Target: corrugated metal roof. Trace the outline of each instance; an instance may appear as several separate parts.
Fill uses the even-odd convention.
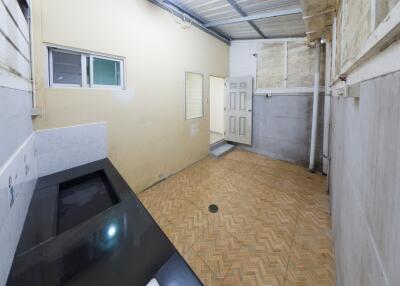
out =
[[[290,37],[305,36],[305,27],[303,19],[301,14],[297,14],[295,15],[290,15],[267,19],[257,20],[253,22],[260,28],[260,29],[267,38]]]
[[[300,2],[299,0],[240,0],[236,1],[239,5],[247,14],[252,15],[250,14],[260,13],[268,11],[272,11],[282,9],[298,7],[301,7]]]
[[[228,20],[237,20],[245,16],[261,15],[269,12],[284,11],[295,8],[301,10],[300,0],[169,0],[173,3],[183,8],[206,24]],[[302,13],[286,15],[248,21],[244,21],[236,23],[229,23],[219,24],[211,27],[211,29],[221,32],[232,39],[254,39],[276,37],[292,37],[305,36],[305,26],[302,17]],[[236,3],[238,7],[234,7]]]
[[[175,0],[173,2],[178,4],[190,11],[195,15],[200,18],[206,22],[212,22],[220,20],[230,19],[240,17],[240,14],[225,0],[211,0],[207,1],[197,0]]]
[[[258,39],[262,38],[254,29],[254,28],[250,26],[251,25],[246,22],[243,22],[239,23],[231,24],[220,26],[222,27],[217,27],[217,30],[221,31],[225,34],[230,36],[233,39],[247,39],[251,38]]]

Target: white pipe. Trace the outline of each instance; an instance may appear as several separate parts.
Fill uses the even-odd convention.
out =
[[[34,46],[33,31],[33,9],[32,5],[33,5],[32,1],[29,1],[29,22],[28,20],[29,26],[29,36],[30,56],[31,77],[32,85],[32,108],[37,108],[36,87],[35,64]]]
[[[325,69],[325,86],[324,109],[324,122],[323,145],[323,173],[328,175],[329,169],[329,145],[330,123],[330,110],[331,100],[330,96],[331,90],[330,92],[331,72],[331,56],[332,50],[330,42],[326,41],[326,55],[325,64],[326,62]]]
[[[333,80],[336,75],[336,59],[337,41],[337,19],[336,16],[333,20],[332,33],[332,44],[331,51],[332,49],[331,66],[331,72],[330,85],[332,84]]]
[[[309,169],[314,171],[315,167],[315,157],[316,149],[317,131],[318,119],[319,97],[320,75],[320,40],[317,40],[316,45],[316,51],[317,55],[316,60],[314,88],[313,103],[312,127],[311,137],[310,156]]]

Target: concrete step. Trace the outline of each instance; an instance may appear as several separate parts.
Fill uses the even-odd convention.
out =
[[[215,157],[220,157],[227,153],[231,151],[235,148],[235,146],[230,144],[224,143],[226,144],[224,144],[212,149],[210,152],[211,155]]]
[[[221,140],[221,141],[216,142],[210,145],[210,150],[213,150],[219,147],[224,145],[225,143],[226,145],[226,141],[225,140]]]

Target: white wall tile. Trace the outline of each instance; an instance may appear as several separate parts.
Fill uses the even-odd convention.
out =
[[[14,255],[20,236],[38,176],[43,176],[70,168],[105,158],[107,157],[107,127],[105,122],[44,130],[33,133],[21,144],[17,151],[9,157],[0,168],[0,251],[1,255],[0,264],[0,286],[5,286],[13,259]],[[10,208],[9,181],[10,176],[12,179],[12,185],[15,195],[14,204]]]
[[[35,142],[35,148],[38,160],[38,173],[40,177],[88,163],[108,157],[107,130],[107,126],[105,122],[94,123],[60,128],[42,130],[36,131]]]
[[[0,87],[0,166],[2,166],[7,160],[33,131],[31,118],[30,114],[32,106],[32,95],[30,92]]]
[[[14,255],[24,223],[33,192],[38,178],[36,161],[34,149],[34,134],[33,132],[18,149],[0,169],[0,251],[1,255],[0,264],[0,286],[5,285],[7,280],[9,271],[11,267]],[[9,178],[12,177],[12,186],[14,190],[14,203],[10,208],[10,203]]]

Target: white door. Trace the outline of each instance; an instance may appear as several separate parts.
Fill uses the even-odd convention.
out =
[[[252,76],[247,77],[227,78],[226,88],[225,115],[225,140],[244,144],[251,145],[252,143]]]

